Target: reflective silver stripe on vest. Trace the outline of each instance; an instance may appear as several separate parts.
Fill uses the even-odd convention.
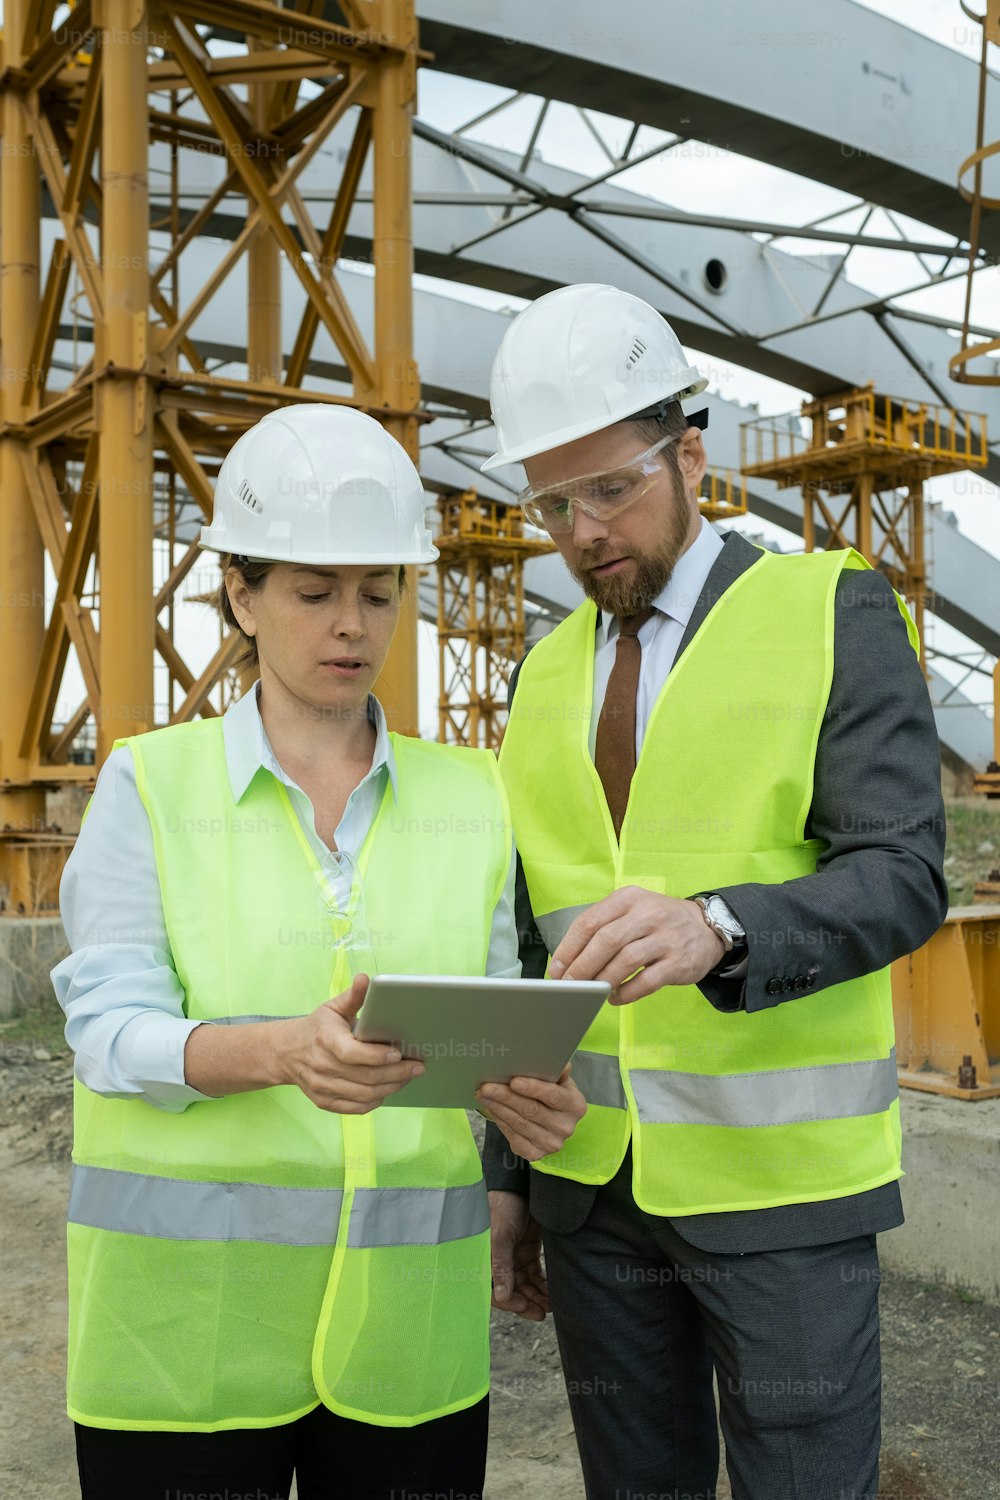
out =
[[[341,1189],[286,1188],[249,1183],[195,1182],[75,1164],[72,1171],[68,1221],[104,1230],[171,1240],[242,1241],[302,1246],[335,1244],[343,1200]],[[402,1244],[433,1244],[477,1234],[490,1226],[485,1184],[481,1181],[471,1185],[442,1189],[406,1188],[357,1190],[347,1243],[354,1249]]]
[[[252,1014],[232,1016],[199,1017],[187,1017],[191,1020],[200,1020],[203,1024],[226,1025],[240,1025],[261,1022],[270,1022],[291,1019],[300,1019],[310,1013],[297,1013],[291,1016]]]
[[[562,908],[541,916],[534,916],[535,923],[542,937],[549,955],[553,954],[575,918],[597,903],[585,903],[580,905]]]
[[[627,1103],[617,1055],[607,1055],[589,1051],[577,1051],[572,1058],[572,1078],[587,1100],[588,1104],[624,1109]]]
[[[641,1122],[651,1124],[696,1124],[744,1127],[769,1126],[873,1114],[886,1110],[898,1095],[895,1048],[888,1057],[870,1061],[717,1076],[662,1070],[631,1069],[630,1080]]]
[[[490,1229],[490,1217],[485,1183],[481,1180],[473,1184],[448,1188],[410,1188],[404,1189],[364,1188],[355,1191],[347,1245],[353,1248],[400,1245],[428,1245],[470,1237]]]

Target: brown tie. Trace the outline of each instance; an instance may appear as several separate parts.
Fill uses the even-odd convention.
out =
[[[595,745],[595,765],[603,785],[617,838],[620,834],[635,766],[636,703],[642,650],[636,634],[655,611],[648,609],[635,615],[619,617],[619,633],[615,659],[598,722]]]

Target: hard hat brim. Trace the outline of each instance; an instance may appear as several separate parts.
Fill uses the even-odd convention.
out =
[[[489,457],[480,467],[480,472],[487,473],[499,468],[517,463],[580,438],[603,430],[637,415],[658,401],[683,401],[704,391],[709,383],[707,378],[702,378],[676,392],[668,391],[650,401],[648,393],[633,409],[621,412],[606,420],[593,418],[507,450],[501,450]]]
[[[432,562],[440,556],[438,549],[431,544],[429,550],[416,553],[411,552],[387,557],[385,553],[353,553],[348,557],[331,556],[327,553],[297,553],[293,556],[270,549],[255,549],[253,555],[256,560],[292,563],[303,566],[350,566],[361,565],[408,566]],[[231,552],[232,548],[228,543],[222,545],[210,537],[211,528],[205,526],[199,539],[199,547],[219,553]]]

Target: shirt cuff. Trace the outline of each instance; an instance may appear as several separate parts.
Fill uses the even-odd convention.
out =
[[[114,1041],[115,1061],[124,1080],[135,1085],[135,1096],[141,1096],[168,1112],[180,1112],[191,1103],[213,1099],[187,1084],[184,1077],[184,1052],[187,1038],[202,1022],[197,1020],[179,1019],[154,1013],[134,1017],[123,1026]]]

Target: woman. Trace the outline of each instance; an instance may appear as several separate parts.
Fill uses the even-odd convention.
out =
[[[351,409],[315,404],[272,412],[237,441],[220,470],[213,520],[201,545],[224,553],[223,613],[244,635],[261,680],[225,714],[119,742],[103,770],[62,886],[63,917],[74,952],[53,973],[76,1058],[74,1174],[69,1211],[70,1325],[68,1385],[84,1499],[170,1500],[189,1492],[286,1496],[295,1470],[299,1500],[434,1492],[479,1495],[486,1458],[489,1281],[488,1217],[478,1155],[463,1111],[379,1108],[424,1068],[385,1046],[355,1041],[351,1032],[373,962],[388,971],[518,975],[508,810],[492,755],[390,735],[371,687],[385,660],[399,613],[404,564],[433,559],[419,478],[404,451],[375,421]],[[566,1076],[557,1084],[522,1082],[523,1123],[514,1090],[504,1090],[505,1133],[521,1156],[559,1148],[586,1106]]]

